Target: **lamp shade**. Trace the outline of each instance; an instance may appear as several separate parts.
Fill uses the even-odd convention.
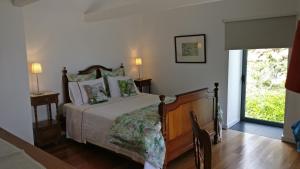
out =
[[[139,57],[135,59],[136,66],[137,65],[142,65],[142,59]]]
[[[300,21],[298,21],[298,27],[295,36],[295,38],[292,51],[290,63],[288,70],[287,78],[286,83],[286,89],[299,93],[300,93]]]
[[[42,72],[42,67],[40,63],[32,63],[31,68],[31,72],[35,74],[43,73]]]

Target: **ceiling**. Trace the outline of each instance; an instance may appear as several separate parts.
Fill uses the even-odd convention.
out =
[[[132,15],[139,14],[155,12],[173,9],[187,6],[200,5],[198,4],[210,3],[218,1],[224,1],[222,0],[71,0],[78,6],[83,13],[86,21],[96,21],[115,18]],[[12,3],[16,6],[24,6],[28,4],[32,3],[39,0],[12,0]]]
[[[178,8],[187,6],[200,5],[198,4],[210,3],[218,1],[223,1],[221,0],[72,0],[77,3],[84,12],[86,21],[95,21],[108,19],[120,17],[137,14],[153,12],[161,11]]]

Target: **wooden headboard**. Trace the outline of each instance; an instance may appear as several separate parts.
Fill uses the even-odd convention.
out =
[[[113,70],[112,68],[108,68],[104,66],[100,65],[93,65],[83,70],[79,70],[78,73],[78,75],[88,74],[91,73],[96,70],[96,76],[97,78],[101,78],[101,69],[108,71],[112,71]],[[70,103],[71,101],[69,96],[68,81],[69,83],[67,76],[67,72],[68,74],[66,67],[64,67],[62,73],[62,83],[63,91],[62,89],[63,95],[64,103]],[[124,68],[123,64],[121,64],[120,68]]]

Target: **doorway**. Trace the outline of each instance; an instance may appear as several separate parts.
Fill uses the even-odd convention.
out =
[[[289,48],[269,48],[267,49],[248,49],[243,51],[242,85],[242,89],[241,120],[243,121],[250,122],[272,126],[283,127],[285,107],[285,94],[286,94],[284,85],[287,73],[288,59]]]

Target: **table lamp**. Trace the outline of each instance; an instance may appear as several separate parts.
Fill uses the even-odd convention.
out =
[[[37,88],[37,92],[33,93],[36,95],[38,95],[42,94],[39,89],[39,85],[38,74],[42,73],[42,67],[40,63],[32,63],[31,68],[31,72],[36,75]]]
[[[135,62],[139,69],[139,78],[137,79],[141,79],[141,68],[142,62],[142,58],[138,57],[135,59]]]

